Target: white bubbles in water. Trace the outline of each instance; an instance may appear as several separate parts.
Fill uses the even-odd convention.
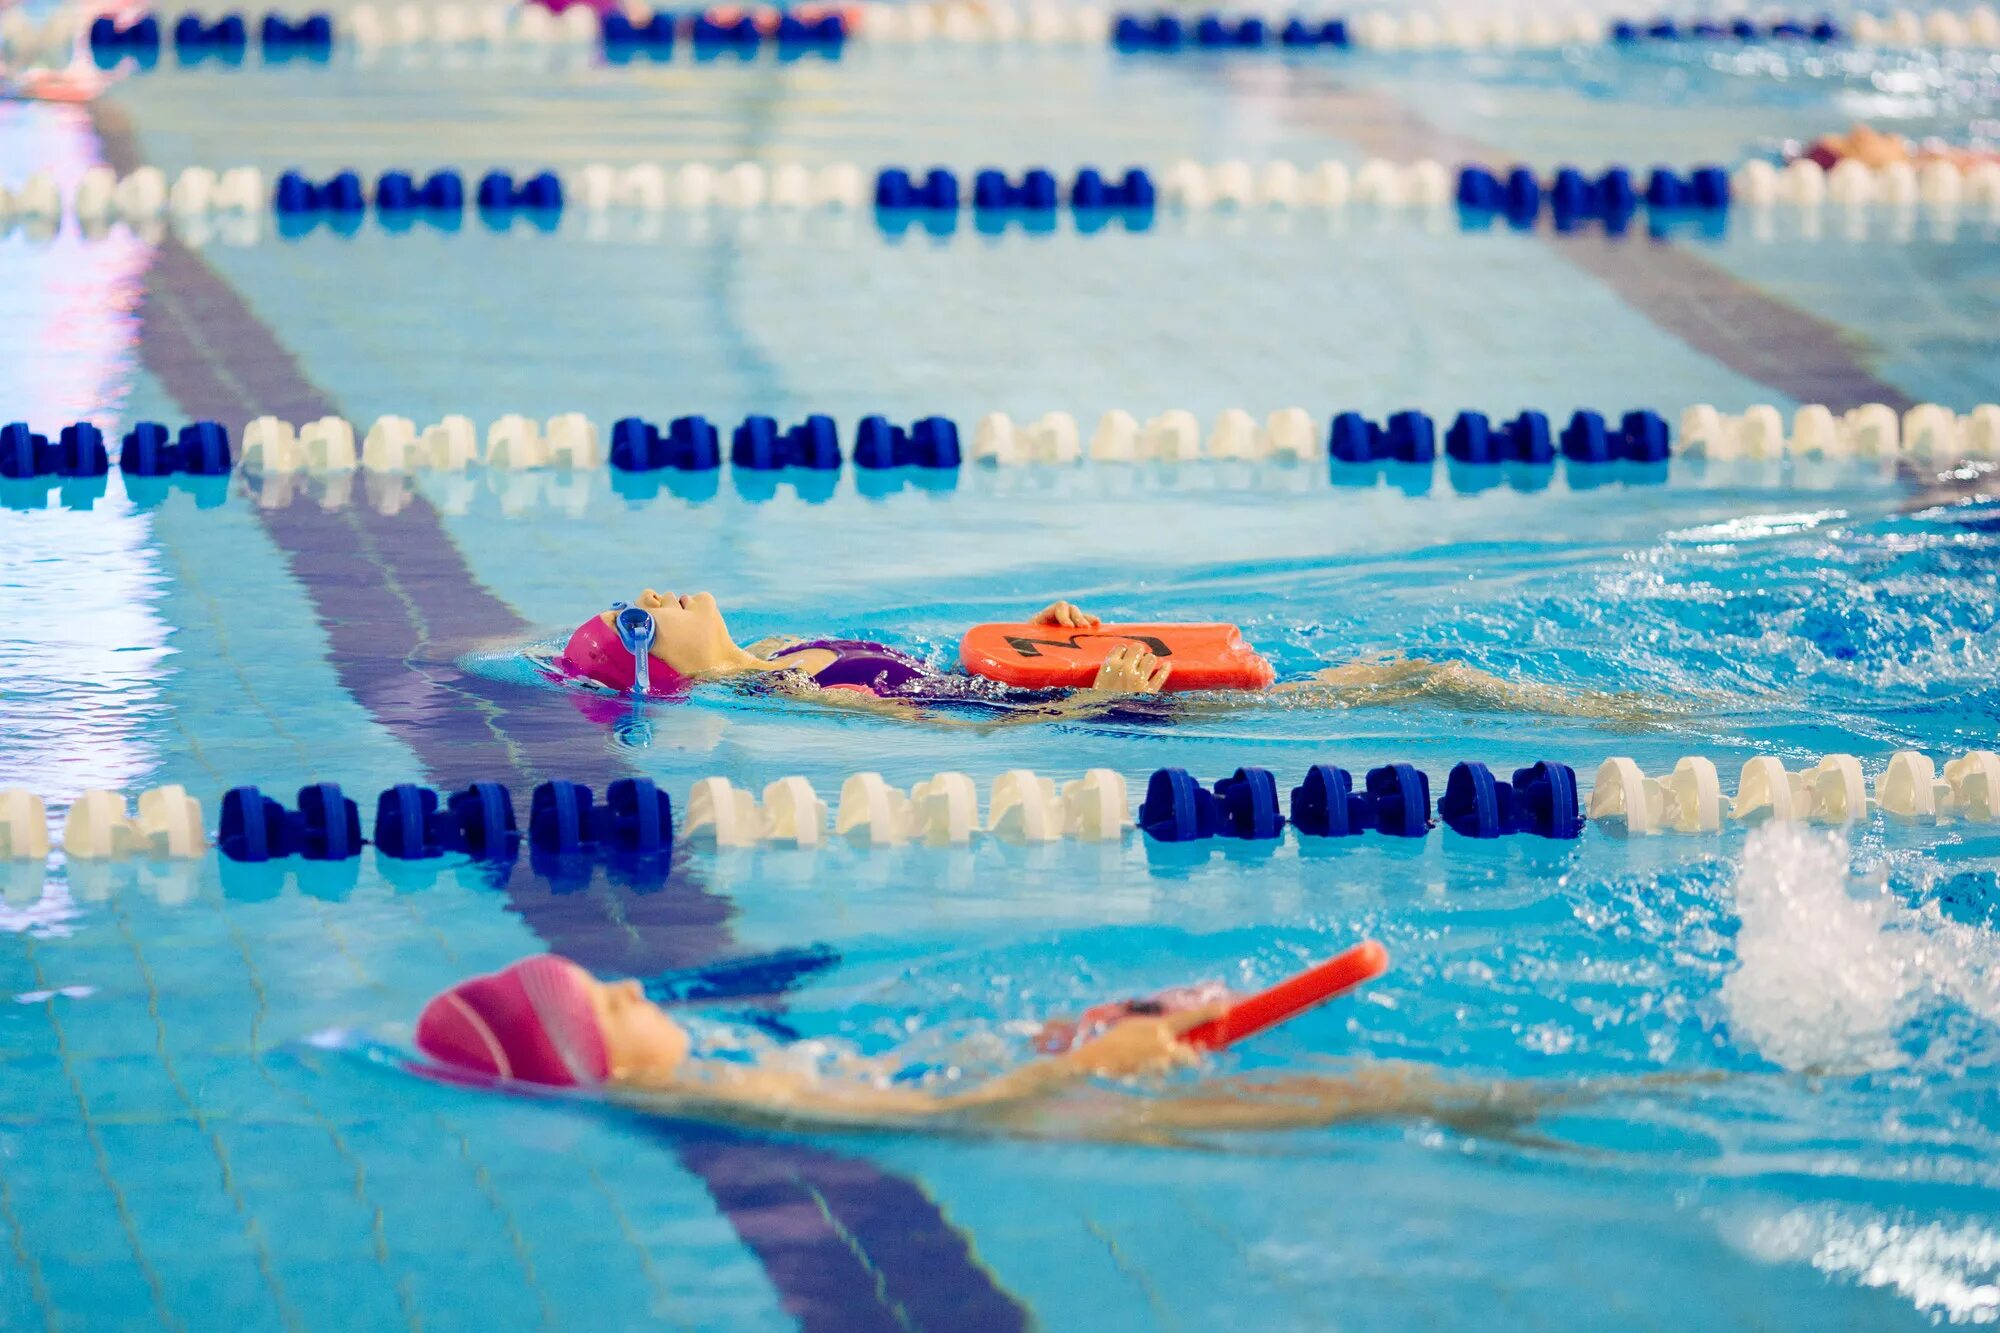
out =
[[[1969,1223],[1926,1221],[1881,1215],[1872,1210],[1811,1207],[1755,1219],[1741,1239],[1747,1252],[1768,1262],[1806,1262],[1822,1273],[1851,1280],[1862,1286],[1895,1290],[1923,1313],[1954,1323],[1992,1324],[2000,1321],[2000,1235],[1987,1227]]]
[[[1888,1064],[1894,1059],[1893,1035],[1914,984],[1909,945],[1887,931],[1898,907],[1879,883],[1858,896],[1849,888],[1847,840],[1790,823],[1771,823],[1751,833],[1734,889],[1741,926],[1737,941],[1738,965],[1722,986],[1723,999],[1735,1033],[1771,1062],[1789,1068]]]
[[[1879,878],[1859,883],[1849,873],[1849,847],[1844,836],[1775,821],[1752,832],[1733,888],[1740,927],[1736,942],[1737,964],[1722,986],[1722,999],[1734,1034],[1770,1062],[1791,1069],[1856,1069],[1889,1067],[1903,1060],[1897,1032],[1930,997],[1950,999],[1989,1025],[2000,1022],[2000,953],[1991,932],[1945,919],[1934,904],[1906,907]]]

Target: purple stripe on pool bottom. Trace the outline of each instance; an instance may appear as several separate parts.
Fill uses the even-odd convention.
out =
[[[808,1330],[848,1333],[942,1330],[969,1333],[1011,1333],[1029,1326],[1025,1309],[1009,1299],[1003,1304],[987,1296],[997,1285],[938,1284],[928,1276],[939,1271],[985,1271],[960,1233],[948,1226],[913,1231],[901,1219],[938,1206],[912,1182],[878,1173],[864,1161],[821,1154],[807,1164],[763,1141],[724,1130],[668,1125],[661,1130],[674,1140],[683,1160],[698,1170],[721,1205],[754,1218],[753,1224],[737,1227],[740,1238],[756,1251],[782,1293],[785,1309]],[[820,1221],[827,1216],[838,1224],[831,1236]],[[864,1292],[853,1287],[858,1272],[869,1285]]]
[[[1759,290],[1682,246],[1636,234],[1614,239],[1598,232],[1559,233],[1544,219],[1536,233],[1559,257],[1579,268],[1652,323],[1711,360],[1801,403],[1823,403],[1837,413],[1870,402],[1883,402],[1900,412],[1915,404],[1915,400],[1862,363],[1860,340],[1840,326]],[[1311,92],[1304,98],[1287,100],[1289,121],[1353,144],[1367,155],[1398,162],[1429,158],[1450,162],[1507,161],[1508,155],[1474,139],[1440,130],[1399,101],[1378,91],[1345,87],[1326,69],[1298,66],[1293,75]],[[1594,330],[1577,330],[1577,338],[1591,337]]]
[[[1864,366],[1859,357],[1858,341],[1838,326],[1761,292],[1695,254],[1673,244],[1630,236],[1622,239],[1591,233],[1559,234],[1550,229],[1545,236],[1557,254],[1592,277],[1662,329],[1712,359],[1801,403],[1820,403],[1837,413],[1868,403],[1884,403],[1901,414],[1917,401]]]
[[[262,515],[330,640],[329,656],[345,687],[445,784],[551,772],[600,784],[624,770],[605,749],[602,730],[556,712],[561,696],[489,683],[438,660],[441,647],[523,637],[528,627],[471,574],[433,509],[419,496],[391,522],[369,510],[321,511],[300,505]],[[783,1305],[812,1333],[875,1328],[1013,1330],[1028,1326],[1028,1312],[973,1260],[968,1246],[920,1189],[872,1165],[804,1146],[717,1141],[691,1134],[675,1142],[678,1157],[705,1185],[738,1234],[763,1263]],[[268,412],[299,422],[340,412],[236,292],[179,238],[169,235],[155,250],[139,311],[142,362],[187,413],[238,424]],[[509,904],[543,941],[593,968],[642,975],[712,958],[727,949],[729,903],[697,887],[682,868],[658,893],[558,893],[524,861],[507,878]],[[121,112],[101,102],[91,108],[106,162],[123,176],[140,164],[129,126]],[[772,1196],[770,1181],[789,1182],[795,1197]]]

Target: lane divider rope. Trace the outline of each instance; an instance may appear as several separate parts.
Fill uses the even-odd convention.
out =
[[[1377,421],[1350,410],[1333,415],[1323,428],[1303,407],[1282,408],[1260,419],[1241,407],[1222,410],[1205,432],[1193,412],[1175,408],[1143,420],[1120,408],[1104,413],[1086,440],[1072,414],[1053,411],[1024,424],[998,411],[980,417],[967,450],[954,420],[932,415],[904,425],[875,414],[858,421],[846,452],[835,419],[818,413],[788,426],[765,414],[745,417],[727,437],[703,415],[682,416],[662,427],[639,417],[621,418],[611,426],[608,450],[597,423],[578,411],[541,419],[506,413],[481,431],[470,418],[453,413],[425,427],[397,414],[378,417],[361,437],[345,418],[327,417],[298,426],[270,415],[249,422],[236,449],[226,427],[212,421],[188,423],[173,433],[157,422],[139,422],[123,434],[115,456],[120,471],[137,477],[374,473],[462,472],[476,466],[495,472],[592,470],[606,465],[625,473],[714,471],[725,462],[745,472],[813,471],[959,468],[967,460],[997,467],[1325,458],[1336,464],[1433,463],[1440,455],[1464,465],[1661,462],[1675,454],[1710,458],[1845,457],[1938,460],[2000,457],[2000,404],[1981,404],[1962,415],[1938,404],[1920,404],[1899,415],[1885,404],[1867,404],[1836,415],[1823,404],[1798,407],[1788,429],[1777,407],[1763,403],[1732,415],[1702,403],[1681,413],[1677,438],[1660,414],[1638,408],[1615,419],[1580,408],[1558,429],[1545,413],[1528,409],[1498,423],[1478,410],[1458,412],[1441,435],[1431,415],[1407,409]],[[107,475],[114,456],[103,430],[91,422],[70,423],[52,440],[23,421],[0,426],[0,479],[87,478]]]
[[[1285,799],[1271,771],[1245,766],[1207,787],[1179,767],[1155,770],[1135,811],[1122,774],[1099,768],[1064,783],[1028,770],[1010,770],[991,780],[983,818],[976,781],[963,772],[943,772],[901,790],[871,771],[847,776],[832,808],[802,776],[780,777],[755,794],[721,777],[701,778],[689,790],[678,835],[726,849],[775,844],[811,848],[835,838],[865,846],[964,846],[982,836],[1023,843],[1120,842],[1133,827],[1155,842],[1275,841],[1290,827],[1303,837],[1424,837],[1439,823],[1463,837],[1486,839],[1523,834],[1561,840],[1579,838],[1587,821],[1623,836],[1714,832],[1774,820],[1846,825],[1880,816],[1920,824],[2000,821],[2000,754],[1973,750],[1938,767],[1921,751],[1896,751],[1871,781],[1856,756],[1833,753],[1798,771],[1767,754],[1743,762],[1734,798],[1725,795],[1713,761],[1688,756],[1662,777],[1649,777],[1627,756],[1604,760],[1587,795],[1569,766],[1542,760],[1502,779],[1478,761],[1454,764],[1434,805],[1429,775],[1409,763],[1386,764],[1356,775],[1335,765],[1313,765]],[[377,795],[371,838],[364,838],[359,806],[335,783],[303,786],[291,808],[248,786],[226,792],[213,845],[232,861],[350,860],[369,842],[392,859],[424,859],[458,852],[479,859],[512,859],[524,839],[510,790],[499,783],[478,783],[448,796],[414,784],[398,784]],[[561,780],[544,781],[532,792],[525,842],[548,855],[664,853],[676,835],[671,800],[649,778],[628,778],[611,783],[601,802],[588,786]],[[200,803],[177,784],[141,792],[135,813],[123,793],[92,789],[75,798],[65,817],[58,844],[70,860],[189,859],[210,849]],[[0,789],[0,860],[40,861],[52,851],[45,803],[32,791]]]
[[[448,1],[438,5],[352,6],[337,20],[324,10],[296,19],[270,10],[255,21],[233,10],[209,20],[189,10],[167,27],[159,13],[96,16],[67,5],[40,21],[16,12],[0,20],[0,53],[18,64],[50,61],[81,47],[108,69],[128,60],[149,69],[170,46],[183,64],[242,57],[254,37],[266,60],[328,56],[336,42],[359,52],[477,47],[492,50],[594,48],[616,64],[636,58],[665,59],[686,48],[696,55],[836,52],[856,38],[881,46],[1106,43],[1127,54],[1321,49],[1391,51],[1559,50],[1572,47],[1769,42],[1878,48],[2000,49],[2000,18],[1991,6],[1854,15],[1845,27],[1831,17],[1606,19],[1597,14],[1371,10],[1350,17],[1236,12],[1122,11],[1049,3],[935,3],[680,11],[617,8],[601,16],[581,5],[556,14],[539,5],[466,5]]]
[[[451,227],[471,208],[491,227],[506,228],[518,217],[551,231],[564,215],[857,212],[870,207],[888,231],[969,211],[984,224],[1050,219],[1066,210],[1098,230],[1106,216],[1123,217],[1127,229],[1146,230],[1160,205],[1182,213],[1306,210],[1333,214],[1353,206],[1439,216],[1455,205],[1462,228],[1479,231],[1497,217],[1522,230],[1547,217],[1559,231],[1594,222],[1622,234],[1642,208],[1656,229],[1689,221],[1712,227],[1738,207],[1759,218],[1785,207],[1813,216],[1826,206],[1852,221],[1878,209],[1895,219],[1921,212],[1943,225],[1964,216],[2000,222],[2000,162],[1865,165],[1850,158],[1827,170],[1808,158],[1780,166],[1759,158],[1736,167],[1653,168],[1639,176],[1617,164],[1596,172],[1565,165],[1546,178],[1529,167],[1460,166],[1455,175],[1435,159],[1401,163],[1373,158],[1353,167],[1334,159],[1315,164],[1175,161],[1157,175],[1143,167],[1079,168],[1065,181],[1043,166],[1012,175],[991,166],[962,176],[948,168],[883,167],[871,176],[853,162],[781,163],[588,164],[561,172],[489,170],[471,180],[451,167],[424,173],[390,169],[367,181],[350,169],[319,180],[289,169],[272,182],[256,167],[186,167],[172,178],[151,165],[121,176],[102,165],[84,170],[67,193],[47,170],[0,189],[0,225],[55,226],[69,215],[87,232],[117,221],[134,227],[276,217],[289,235],[310,230],[321,221],[351,228],[372,211],[393,231],[421,222]]]

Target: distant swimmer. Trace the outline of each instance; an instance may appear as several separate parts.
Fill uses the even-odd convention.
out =
[[[1985,163],[2000,161],[2000,151],[1957,147],[1936,138],[1914,142],[1905,136],[1891,132],[1879,131],[1863,123],[1855,123],[1846,133],[1820,136],[1802,155],[1829,169],[1842,161],[1853,160],[1875,169],[1896,164],[1919,166],[1932,162],[1946,162],[1965,171]]]

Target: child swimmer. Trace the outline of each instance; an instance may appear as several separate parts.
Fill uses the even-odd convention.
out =
[[[1037,1045],[1045,1051],[1067,1046],[966,1090],[943,1093],[857,1077],[822,1075],[793,1068],[695,1059],[689,1031],[644,996],[638,981],[599,982],[579,965],[544,954],[459,984],[431,999],[416,1024],[416,1045],[446,1070],[555,1088],[598,1088],[618,1104],[759,1124],[837,1128],[885,1128],[918,1124],[1144,1142],[1170,1141],[1179,1132],[1308,1128],[1361,1119],[1428,1118],[1471,1132],[1508,1134],[1554,1097],[1515,1086],[1453,1086],[1409,1065],[1382,1065],[1346,1076],[1311,1075],[1210,1079],[1200,1087],[1147,1098],[1070,1096],[1093,1079],[1131,1079],[1197,1064],[1202,1054],[1179,1038],[1227,1009],[1221,992],[1190,992],[1183,1001],[1128,1006],[1130,1012],[1100,1023],[1050,1024]],[[1084,1027],[1084,1039],[1069,1043],[1076,1026]]]
[[[980,701],[965,689],[970,679],[879,643],[860,640],[773,638],[738,646],[712,593],[663,594],[647,588],[632,605],[650,614],[655,629],[648,653],[648,695],[660,698],[681,698],[699,681],[747,682],[812,702],[909,717],[922,705]],[[1643,697],[1511,682],[1464,664],[1391,657],[1325,668],[1302,680],[1271,684],[1262,693],[1288,695],[1310,704],[1349,707],[1427,701],[1451,707],[1637,722],[1657,720],[1665,710]],[[1046,691],[1028,696],[1032,703],[1013,714],[1014,721],[1067,720],[1113,711],[1127,697],[1159,694],[1172,674],[1172,664],[1136,642],[1108,655],[1091,686],[1051,699]],[[623,695],[633,691],[637,679],[635,654],[620,636],[616,607],[592,617],[574,631],[553,667],[564,679],[592,681]],[[1067,601],[1057,601],[1034,616],[1034,625],[1095,630],[1101,620]],[[1202,706],[1216,708],[1220,697],[1209,695]]]

